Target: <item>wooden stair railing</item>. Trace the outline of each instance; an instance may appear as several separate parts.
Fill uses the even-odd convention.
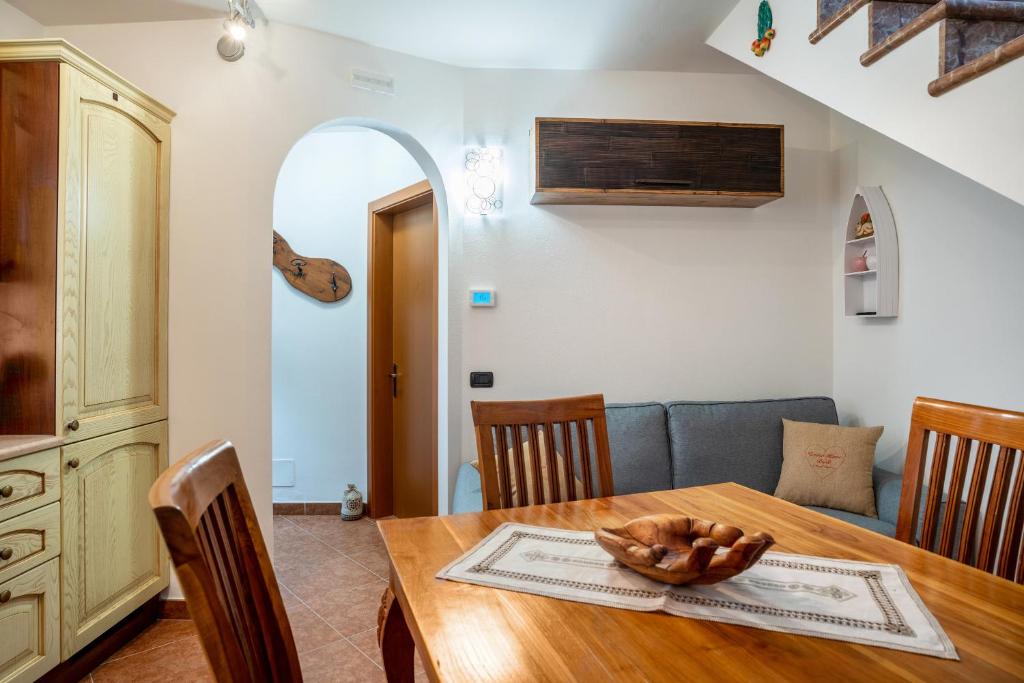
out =
[[[811,43],[816,43],[863,7],[867,5],[869,13],[869,49],[859,57],[863,66],[869,66],[940,21],[940,42],[939,77],[928,84],[928,93],[937,96],[992,70],[1024,54],[1024,0],[844,0],[817,0],[818,28],[808,36]]]

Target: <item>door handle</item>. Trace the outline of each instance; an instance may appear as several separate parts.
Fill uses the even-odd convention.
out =
[[[392,371],[389,376],[390,376],[392,383],[392,388],[393,398],[397,398],[398,388],[398,379],[399,375],[398,371],[398,367],[396,363],[393,363]]]

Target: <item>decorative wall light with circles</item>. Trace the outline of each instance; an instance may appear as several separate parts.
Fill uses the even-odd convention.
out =
[[[473,147],[467,149],[465,158],[466,198],[466,212],[475,215],[492,215],[502,208],[501,184],[502,150],[495,147]]]

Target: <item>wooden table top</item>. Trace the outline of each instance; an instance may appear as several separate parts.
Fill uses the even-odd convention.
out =
[[[601,681],[610,679],[667,681],[702,680],[862,680],[969,681],[1024,680],[1024,587],[875,533],[731,483],[709,486],[461,515],[381,521],[380,526],[392,564],[392,586],[430,679],[449,681]],[[581,530],[620,525],[629,519],[657,512],[674,512],[772,533],[777,551],[900,565],[958,650],[961,662],[875,647],[653,613],[634,612],[436,579],[435,574],[506,521]]]

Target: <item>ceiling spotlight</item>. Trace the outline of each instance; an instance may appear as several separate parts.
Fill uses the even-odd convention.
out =
[[[224,23],[225,32],[218,41],[217,46],[218,53],[225,61],[234,62],[241,58],[245,52],[244,40],[247,34],[247,28],[255,28],[254,8],[256,3],[251,0],[228,0],[228,16]]]

